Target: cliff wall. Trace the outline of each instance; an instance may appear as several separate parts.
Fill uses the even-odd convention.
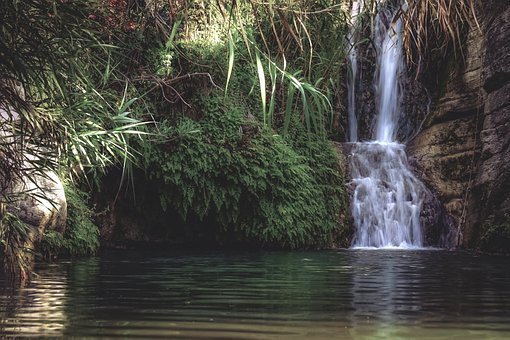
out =
[[[415,166],[419,175],[437,194],[458,231],[457,244],[462,247],[475,248],[482,246],[493,226],[507,223],[510,210],[510,7],[507,1],[488,1],[479,5],[477,16],[480,27],[473,25],[468,33],[463,49],[463,56],[454,61],[450,59],[447,73],[438,75],[444,85],[434,89],[436,96],[430,111],[421,129],[409,143],[408,152],[411,161]]]

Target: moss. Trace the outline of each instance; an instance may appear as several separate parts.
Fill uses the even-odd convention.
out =
[[[97,226],[92,222],[93,212],[87,205],[87,195],[75,187],[68,184],[64,186],[67,202],[67,210],[68,212],[65,232],[62,234],[51,230],[46,232],[43,236],[40,247],[42,253],[45,257],[66,256],[82,256],[94,254],[97,250],[99,246],[99,232]]]
[[[480,246],[481,250],[491,252],[510,253],[510,216],[507,214],[501,223],[496,223],[488,225],[483,229],[485,230],[481,238],[481,242]]]

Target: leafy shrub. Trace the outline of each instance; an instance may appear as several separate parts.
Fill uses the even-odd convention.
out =
[[[67,202],[67,219],[65,232],[62,234],[52,230],[46,232],[43,236],[41,243],[41,252],[48,257],[61,255],[74,256],[81,256],[94,254],[97,250],[99,246],[99,232],[97,227],[92,221],[93,212],[87,205],[87,195],[76,188],[66,184],[65,191]]]
[[[338,210],[342,203],[342,179],[338,171],[337,159],[330,145],[318,139],[293,149],[290,142],[261,128],[256,122],[247,120],[244,116],[243,107],[232,103],[219,92],[200,97],[196,106],[202,108],[201,119],[195,120],[185,117],[180,118],[175,125],[168,127],[166,141],[148,151],[149,173],[152,179],[164,182],[159,193],[163,209],[170,206],[178,212],[184,220],[194,217],[201,219],[213,217],[225,232],[239,231],[246,239],[266,244],[290,248],[327,245],[333,241],[341,230]]]

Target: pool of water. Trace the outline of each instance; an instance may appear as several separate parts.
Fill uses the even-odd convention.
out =
[[[128,252],[115,252],[92,258],[38,265],[38,275],[28,287],[14,291],[5,287],[5,281],[0,278],[0,336],[73,336],[82,337],[232,339],[392,338],[459,339],[510,338],[510,257],[476,256],[467,253],[432,250],[348,250],[323,252],[265,252],[245,253],[155,254]]]

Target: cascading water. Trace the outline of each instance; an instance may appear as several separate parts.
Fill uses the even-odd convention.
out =
[[[350,169],[353,187],[352,212],[356,229],[353,247],[397,247],[406,248],[424,246],[420,220],[420,215],[425,188],[409,169],[404,145],[396,142],[396,135],[400,113],[400,100],[401,96],[399,82],[403,66],[401,20],[394,17],[397,10],[391,10],[382,0],[379,4],[381,8],[375,19],[374,26],[374,41],[378,55],[377,62],[376,87],[377,118],[374,142],[354,143],[350,160]]]
[[[396,129],[400,114],[400,97],[399,79],[402,69],[403,58],[402,43],[401,20],[399,19],[395,22],[392,21],[387,28],[388,19],[392,18],[391,11],[387,10],[381,10],[375,18],[375,34],[374,41],[377,51],[378,59],[377,61],[378,69],[376,93],[377,104],[377,111],[376,140],[382,142],[394,142],[396,138]]]
[[[404,145],[395,143],[376,142],[358,143],[354,146],[350,162],[350,167],[354,190],[352,202],[352,213],[356,228],[353,247],[419,247],[423,246],[420,218],[421,207],[423,202],[424,186],[410,171],[407,162]]]
[[[359,15],[363,12],[364,0],[355,0],[352,5],[351,14],[351,27],[347,38],[348,42],[348,52],[347,57],[349,66],[347,76],[348,107],[349,129],[349,142],[358,142],[357,127],[356,104],[355,92],[356,90],[356,81],[358,77],[357,54],[355,43],[359,35]]]

